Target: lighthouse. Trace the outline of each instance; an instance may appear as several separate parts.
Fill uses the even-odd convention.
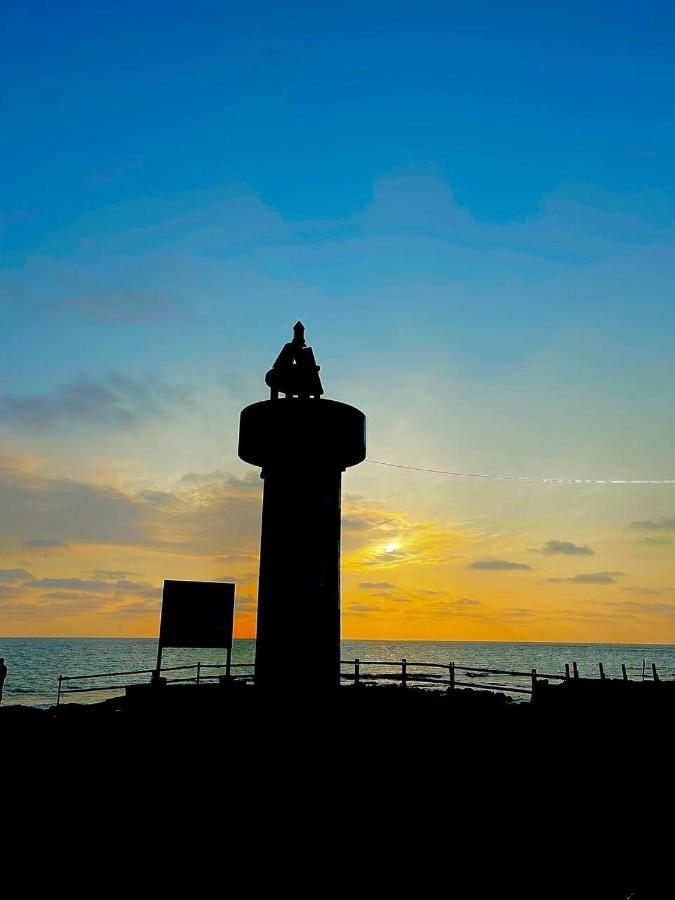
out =
[[[282,687],[302,663],[313,689],[330,690],[340,683],[341,480],[344,470],[366,459],[365,415],[354,407],[323,397],[323,388],[312,348],[306,345],[302,322],[297,322],[292,341],[285,344],[265,379],[271,398],[246,407],[240,414],[239,458],[260,468],[264,482],[261,534],[255,669],[256,686],[267,690]]]

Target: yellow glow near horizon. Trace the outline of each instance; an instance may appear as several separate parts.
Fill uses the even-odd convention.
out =
[[[589,515],[588,508],[597,488],[581,489],[573,509],[566,493],[528,490],[525,504],[522,485],[490,486],[489,496],[457,496],[459,488],[453,484],[445,509],[425,502],[421,494],[392,502],[352,493],[345,497],[342,544],[342,596],[343,636],[349,639],[512,640],[662,643],[675,642],[675,605],[669,499],[659,507],[651,494],[603,494],[602,514]],[[217,471],[196,474],[150,489],[133,488],[113,478],[97,482],[43,473],[29,458],[0,458],[0,476],[5,487],[4,544],[0,544],[0,615],[5,636],[156,636],[162,583],[165,578],[236,581],[237,587],[236,637],[254,637],[261,483],[255,474],[235,476]]]

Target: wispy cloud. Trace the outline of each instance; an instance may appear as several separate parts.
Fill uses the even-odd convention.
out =
[[[0,582],[8,582],[10,583],[21,582],[33,579],[33,575],[25,569],[17,568],[10,568],[6,569],[0,569]]]
[[[549,540],[537,552],[547,555],[589,556],[594,554],[593,549],[586,545],[580,545],[569,541]]]
[[[257,607],[257,602],[256,597],[250,594],[235,594],[235,608],[237,613],[251,613],[256,611]]]
[[[256,572],[248,572],[238,575],[222,575],[212,579],[215,581],[227,583],[233,583],[238,586],[245,584],[251,584],[257,581],[258,573]]]
[[[465,567],[469,569],[488,571],[504,571],[531,570],[530,566],[526,564],[512,561],[497,559],[481,559],[470,563]]]
[[[617,607],[623,610],[629,610],[644,615],[649,615],[660,616],[668,618],[675,618],[675,604],[661,603],[646,603],[639,601],[607,600],[606,605],[613,607]]]
[[[671,517],[665,517],[658,519],[650,520],[634,521],[628,526],[630,530],[647,531],[675,531],[675,516]]]
[[[134,497],[113,488],[70,479],[46,477],[35,473],[18,460],[0,458],[0,507],[3,511],[0,521],[0,544],[11,545],[17,540],[30,540],[32,535],[46,532],[52,534],[55,540],[72,543],[84,543],[141,544],[148,543],[148,506]]]
[[[132,593],[140,593],[153,587],[149,583],[124,580],[110,581],[104,581],[88,580],[75,577],[71,578],[47,578],[33,579],[24,583],[24,586],[32,589],[43,588],[50,588],[65,589],[71,591],[83,591],[89,593],[109,593],[113,592]]]
[[[409,621],[420,621],[430,623],[456,619],[506,626],[532,619],[537,614],[531,609],[522,607],[498,608],[489,607],[479,601],[472,603],[464,603],[461,598],[456,600],[436,600],[423,606],[413,605],[401,609],[400,615]]]
[[[0,598],[3,615],[21,619],[42,620],[51,615],[61,616],[98,615],[105,621],[111,617],[135,619],[158,612],[162,589],[146,581],[132,581],[124,579],[85,579],[77,577],[45,577],[37,578],[25,570],[1,570],[12,583],[8,585],[0,585]]]
[[[231,548],[234,554],[254,559],[259,533],[260,481],[253,473],[241,479],[222,472],[199,484],[179,484],[164,491],[126,492],[113,487],[37,474],[19,460],[0,459],[0,550],[24,541],[41,532],[74,548],[80,543],[152,547],[176,553],[189,553],[210,558],[223,547]]]
[[[135,577],[138,573],[122,570],[115,570],[102,569],[98,570],[94,570],[93,574],[97,579],[108,580],[124,579],[130,577],[130,576]]]
[[[423,607],[426,611],[441,618],[450,616],[451,617],[478,617],[485,614],[484,608],[479,611],[477,608],[485,606],[479,600],[472,598],[462,598],[452,599],[435,599]]]
[[[360,603],[356,603],[346,604],[343,608],[343,614],[348,615],[363,616],[379,612],[382,608],[377,605]]]
[[[561,583],[565,582],[577,584],[612,584],[616,582],[616,579],[625,575],[625,573],[618,571],[601,571],[603,572],[583,573],[568,577],[549,578],[545,581],[553,583]]]
[[[234,553],[213,557],[211,562],[218,565],[236,565],[242,563],[250,565],[257,563],[258,559],[257,555],[252,553]]]
[[[456,546],[466,540],[466,535],[457,529],[439,522],[424,522],[412,521],[402,514],[386,508],[361,496],[347,495],[344,503],[346,527],[345,532],[345,568],[352,571],[368,572],[371,568],[394,569],[404,565],[432,564],[447,562]]]
[[[149,419],[166,419],[177,411],[183,411],[194,406],[193,389],[187,386],[172,384],[158,377],[150,377],[144,380],[133,379],[123,374],[113,372],[102,378],[85,377],[57,388],[48,393],[25,395],[0,394],[0,420],[30,429],[45,429],[56,426],[93,425],[129,428]]]
[[[69,546],[67,542],[58,539],[38,538],[34,538],[23,541],[24,547],[39,549],[65,549]]]
[[[396,548],[392,550],[384,550],[375,553],[367,560],[363,562],[363,566],[390,566],[415,558],[418,553]]]
[[[675,588],[671,587],[656,588],[650,587],[622,587],[623,591],[640,595],[647,596],[661,595],[665,593],[670,593],[675,592]]]

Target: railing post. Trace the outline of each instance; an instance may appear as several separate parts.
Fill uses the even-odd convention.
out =
[[[628,680],[627,669],[626,671],[626,666],[623,662],[621,665],[622,673],[623,680],[626,681]]]
[[[401,675],[401,686],[406,689],[407,683],[407,660],[402,658]]]
[[[537,672],[536,668],[532,668],[531,673],[532,690],[532,694],[534,695],[537,685]]]
[[[603,680],[605,679],[605,674],[602,662],[599,662],[598,667],[599,665],[599,671],[600,679]]]
[[[659,681],[659,677],[657,671],[656,664],[652,662],[652,669],[654,683]]]
[[[573,661],[572,666],[573,664],[573,675],[574,679],[578,679],[579,677],[578,666],[576,661]]]
[[[354,663],[354,684],[359,686],[360,682],[360,660],[355,658]]]
[[[455,689],[455,665],[452,661],[449,666],[449,675],[450,689]]]
[[[232,649],[231,645],[227,647],[226,656],[226,676],[229,681],[231,674],[231,657]]]
[[[570,678],[570,668],[569,663],[565,663],[565,677],[568,682]]]
[[[57,691],[57,699],[56,704],[57,708],[58,708],[60,704],[60,700],[63,676],[60,673],[57,680],[58,684]]]
[[[199,660],[196,666],[197,673],[196,676],[196,683],[198,687],[200,683],[200,677],[201,663]]]

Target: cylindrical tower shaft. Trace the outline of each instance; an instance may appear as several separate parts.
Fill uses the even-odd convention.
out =
[[[265,468],[260,557],[256,651],[256,684],[261,687],[278,686],[304,669],[313,688],[324,689],[339,684],[340,637],[340,513],[341,471],[337,468],[298,470],[273,465]]]

